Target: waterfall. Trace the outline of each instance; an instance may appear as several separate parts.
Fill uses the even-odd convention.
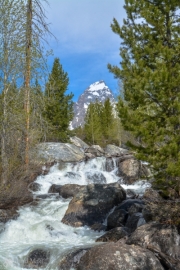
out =
[[[0,254],[0,270],[19,270],[25,269],[23,266],[28,253],[37,248],[47,249],[50,253],[50,261],[46,269],[56,270],[61,257],[74,248],[91,245],[95,245],[95,240],[102,235],[103,232],[94,231],[86,226],[84,227],[75,228],[65,225],[61,221],[68,207],[70,199],[64,199],[59,196],[53,194],[46,198],[22,207],[19,210],[19,216],[16,220],[12,220],[6,223],[4,230],[0,233],[0,241],[1,245]],[[105,171],[106,158],[101,157],[87,161],[74,164],[73,163],[65,164],[62,169],[61,163],[52,167],[47,175],[42,175],[37,178],[36,181],[40,186],[40,190],[33,192],[35,198],[38,195],[47,194],[52,184],[64,185],[65,184],[71,184],[86,185],[92,183],[111,183],[119,181],[120,179],[116,174],[115,161],[114,164],[115,169],[110,172]],[[134,190],[141,195],[148,185],[146,181],[140,181],[135,184],[130,186],[123,184],[122,185],[125,189],[129,188]]]

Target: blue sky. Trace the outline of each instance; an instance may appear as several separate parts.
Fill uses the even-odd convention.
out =
[[[116,79],[114,79],[113,74],[109,73],[107,66],[108,63],[118,65],[120,61],[119,52],[120,42],[120,38],[112,32],[110,25],[114,17],[115,17],[121,25],[126,14],[123,8],[124,0],[49,0],[49,6],[45,6],[47,18],[47,22],[50,23],[51,32],[55,35],[58,41],[51,38],[48,39],[49,45],[53,50],[54,56],[50,57],[48,61],[51,70],[54,57],[59,57],[64,70],[68,73],[70,81],[69,87],[69,91],[73,92],[75,102],[79,96],[88,86],[96,81],[104,80],[111,90],[116,93],[118,92],[118,84]]]

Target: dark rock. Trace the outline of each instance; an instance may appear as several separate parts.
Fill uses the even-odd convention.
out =
[[[117,227],[121,227],[121,226],[125,225],[126,221],[128,217],[128,215],[127,211],[126,211],[122,209],[117,209],[119,210],[114,210],[113,213],[110,214],[107,219],[107,230],[110,230]]]
[[[153,246],[164,253],[176,259],[180,259],[180,235],[178,235],[177,228],[176,230],[175,226],[162,224],[154,222],[147,224],[137,228],[132,234],[127,241],[127,244],[132,245],[132,244],[141,246],[146,248],[149,245]]]
[[[30,183],[28,188],[30,189],[28,190],[35,192],[40,190],[41,189],[41,185],[35,182],[31,183]]]
[[[133,214],[128,216],[127,222],[126,222],[125,226],[129,229],[131,233],[137,229],[137,227],[142,225],[146,223],[143,217],[142,213],[135,213]]]
[[[75,197],[73,196],[79,192],[79,191],[84,189],[86,187],[82,185],[71,184],[67,184],[63,186],[59,185],[57,185],[53,184],[50,188],[48,192],[49,193],[59,193],[59,195],[66,199],[68,198]]]
[[[138,203],[134,203],[133,206],[132,204],[128,211],[128,214],[131,215],[132,215],[139,212],[141,213],[144,207],[145,206],[141,203],[142,204]]]
[[[75,251],[73,251],[63,257],[61,261],[58,266],[58,270],[71,270],[72,268],[76,268],[80,260],[80,258],[91,248],[83,248],[79,249]]]
[[[114,170],[116,166],[116,164],[112,157],[107,157],[106,160],[105,166],[105,170],[108,172],[110,172]]]
[[[103,185],[95,184],[87,185],[84,189],[79,191],[74,197],[71,201],[65,215],[62,220],[63,223],[76,227],[85,226],[83,225],[91,226],[98,223],[102,224],[105,219],[107,214],[114,206],[119,204],[126,198],[126,194],[123,188],[117,183],[109,184]]]
[[[55,194],[39,194],[41,195],[36,195],[34,203],[35,202],[41,200],[51,199],[55,197],[58,198],[59,196],[58,194],[58,196]]]
[[[132,190],[131,189],[127,189],[126,191],[127,199],[135,199],[137,197],[136,193]]]
[[[121,240],[115,243],[109,243],[94,247],[89,250],[81,257],[80,262],[76,270],[133,270],[164,270],[159,261],[152,252],[143,248],[138,246],[134,246],[122,245]]]
[[[96,240],[96,242],[116,242],[122,238],[126,237],[128,234],[128,232],[122,227],[116,227],[118,228],[111,229],[111,230],[107,232]]]
[[[102,173],[98,172],[86,172],[85,175],[90,185],[91,183],[98,184],[104,184],[106,183],[106,179],[104,175]]]
[[[49,188],[48,193],[59,193],[62,186],[63,185],[58,185],[54,184]]]
[[[131,206],[135,204],[139,204],[142,205],[145,203],[141,200],[137,199],[129,199],[124,201],[120,204],[120,205],[115,208],[115,210],[123,209],[124,210],[128,212]]]
[[[72,172],[68,172],[63,176],[66,177],[71,178],[79,180],[81,177],[81,175],[77,173]]]
[[[104,225],[99,223],[96,223],[92,225],[91,228],[91,229],[95,231],[100,231],[98,232],[102,231],[105,231],[107,227],[107,226]]]
[[[25,262],[25,268],[30,268],[37,269],[46,267],[49,262],[50,258],[50,252],[45,250],[40,249],[36,249],[36,250],[31,251],[28,256],[27,260]]]

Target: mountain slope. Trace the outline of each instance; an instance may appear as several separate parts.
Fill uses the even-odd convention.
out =
[[[92,103],[94,103],[97,99],[99,103],[100,102],[104,103],[105,100],[109,98],[113,103],[114,99],[112,92],[106,85],[104,81],[99,81],[90,85],[80,96],[78,100],[74,105],[74,117],[72,122],[71,123],[70,128],[73,129],[79,127],[77,126],[82,126],[84,122],[84,118],[89,104]]]

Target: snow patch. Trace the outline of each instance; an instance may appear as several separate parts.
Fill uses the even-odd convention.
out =
[[[105,85],[104,81],[100,81],[96,82],[90,85],[88,89],[86,89],[90,92],[93,92],[99,90],[107,89],[109,88]]]

